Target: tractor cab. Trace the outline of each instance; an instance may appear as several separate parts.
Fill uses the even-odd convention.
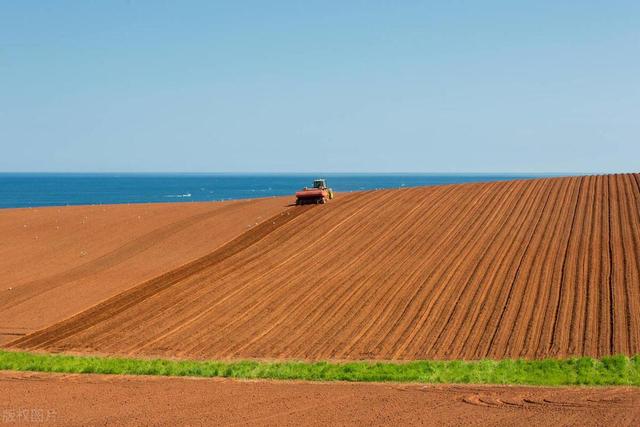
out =
[[[315,179],[313,182],[313,188],[320,189],[326,189],[326,183],[325,179]]]

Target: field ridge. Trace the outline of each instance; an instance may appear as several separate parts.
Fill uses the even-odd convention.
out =
[[[24,336],[7,344],[6,348],[25,345],[36,348],[43,346],[53,339],[59,339],[70,336],[79,331],[97,324],[132,307],[161,292],[184,278],[191,276],[207,268],[213,267],[227,258],[241,251],[254,244],[279,227],[285,224],[304,212],[305,208],[297,210],[286,210],[268,219],[209,254],[192,261],[184,265],[131,288],[88,309],[69,318],[41,330]]]

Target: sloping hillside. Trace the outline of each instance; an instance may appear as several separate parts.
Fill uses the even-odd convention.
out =
[[[392,359],[536,357],[640,353],[640,174],[545,179],[366,192],[348,195],[324,206],[292,209],[271,219],[199,261],[146,283],[69,320],[15,342],[17,348],[208,358]]]
[[[18,336],[50,325],[88,308],[107,298],[210,252],[274,214],[283,210],[289,202],[289,197],[226,202],[79,206],[0,210],[0,271],[3,275],[0,290],[0,343],[14,339]]]

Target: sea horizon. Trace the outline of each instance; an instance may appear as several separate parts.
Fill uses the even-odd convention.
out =
[[[313,178],[326,178],[328,185],[338,192],[346,192],[423,186],[511,180],[563,176],[568,174],[534,173],[436,173],[378,172],[368,173],[320,172],[315,173],[301,172],[256,172],[250,173],[228,172],[26,172],[0,172],[0,209],[57,206],[108,204],[190,202],[220,201],[293,195],[297,189],[310,185]]]

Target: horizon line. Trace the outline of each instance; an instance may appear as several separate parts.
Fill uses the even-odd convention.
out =
[[[515,176],[538,175],[591,175],[625,173],[637,173],[635,172],[589,171],[565,171],[543,172],[530,171],[524,172],[502,171],[488,171],[484,172],[470,171],[410,171],[406,172],[396,171],[385,172],[377,171],[310,171],[306,172],[298,171],[221,171],[223,172],[203,171],[188,172],[182,171],[0,171],[0,175],[22,175],[33,174],[52,175],[56,174],[61,175],[479,175],[506,175]]]

